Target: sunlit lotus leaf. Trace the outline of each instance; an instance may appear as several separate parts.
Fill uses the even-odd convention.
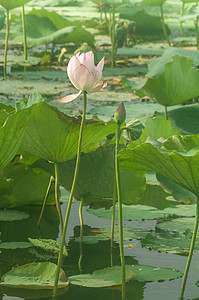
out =
[[[171,136],[179,133],[179,131],[173,126],[172,125],[170,121],[165,119],[166,118],[154,117],[152,118],[147,118],[145,122],[145,127],[139,139],[136,140],[131,143],[131,147],[134,147],[143,143],[150,137],[154,138],[155,139],[164,138],[168,138]]]
[[[165,281],[175,279],[176,279],[182,276],[183,274],[183,272],[174,269],[168,268],[158,268],[153,266],[147,265],[132,265],[132,269],[136,274],[136,276],[131,279],[133,280],[150,282],[163,281]]]
[[[168,47],[159,58],[152,59],[147,62],[148,66],[148,70],[147,77],[151,78],[155,78],[162,74],[164,72],[164,68],[166,64],[173,61],[173,57],[177,55],[185,57],[189,59],[193,60],[193,66],[198,66],[199,64],[199,51],[189,50],[181,48],[169,47]]]
[[[142,3],[153,6],[159,6],[163,5],[166,0],[143,0]]]
[[[164,190],[169,193],[172,194],[173,198],[177,200],[178,201],[188,203],[196,203],[196,196],[191,192],[184,188],[178,184],[172,181],[161,174],[157,174],[157,179]]]
[[[171,106],[179,104],[191,99],[199,97],[199,87],[197,83],[199,80],[199,70],[193,66],[193,62],[194,61],[182,56],[177,55],[173,57],[173,61],[164,65],[164,71],[157,77],[147,79],[144,85],[139,88],[132,87],[132,89],[138,96],[143,97],[144,94],[160,104],[166,106]],[[129,88],[131,85],[129,82]]]
[[[10,105],[5,105],[7,104],[0,103],[0,110],[4,110],[9,114],[10,113],[14,113],[15,112],[15,108]]]
[[[5,109],[1,110],[0,111],[0,127],[2,127],[6,120],[8,116],[8,114]]]
[[[29,99],[24,98],[21,100],[20,101],[16,100],[15,103],[15,107],[17,111],[22,109],[27,108],[33,105],[34,104],[41,102],[44,102],[44,98],[40,95],[35,93],[33,93],[27,98]]]
[[[17,7],[19,7],[26,4],[27,3],[31,1],[29,0],[0,0],[0,5],[4,7],[5,9],[9,10],[13,9]]]
[[[48,262],[42,262],[38,263],[31,263],[24,265],[19,266],[2,276],[0,284],[1,286],[30,289],[53,289],[54,286],[55,274],[57,266],[55,264]],[[69,284],[66,280],[66,276],[63,270],[61,269],[59,277],[58,288],[63,288]]]
[[[112,204],[113,191],[114,173],[114,149],[115,145],[107,146],[101,147],[95,151],[82,156],[76,185],[74,193],[75,198],[79,200],[83,197],[86,203],[92,203],[98,201],[109,199]],[[145,189],[145,172],[122,172],[120,178],[121,176],[122,198],[122,202],[128,205],[139,202],[140,199]],[[68,190],[72,189],[71,188],[74,172],[75,164],[75,160],[59,164],[59,172],[60,184],[64,186]]]
[[[194,226],[195,222],[195,218],[194,217],[192,218],[180,218],[172,219],[168,221],[161,222],[157,224],[157,227],[161,229],[176,232],[185,233],[187,229],[191,230],[192,233]]]
[[[168,232],[164,231],[166,232],[155,234],[149,233],[142,241],[142,246],[147,248],[149,249],[153,249],[160,252],[165,252],[169,253],[178,254],[188,255],[191,243],[191,237],[192,235],[190,231],[187,231],[185,236],[183,236],[178,233],[172,234]],[[199,240],[196,240],[195,246],[195,250],[199,249]]]
[[[27,242],[3,242],[1,243],[0,244],[0,249],[24,249],[32,247],[32,244]]]
[[[146,143],[133,149],[130,149],[131,145],[129,143],[129,148],[120,151],[120,165],[123,170],[152,170],[163,175],[186,189],[199,196],[199,153],[194,154],[190,152],[190,156],[186,155],[187,156],[174,152],[168,154],[158,150],[159,149],[148,143]]]
[[[169,119],[176,128],[183,134],[190,135],[194,134],[198,134],[199,130],[199,124],[198,120],[199,116],[199,105],[197,104],[190,104],[190,105],[171,110],[168,111],[168,117]],[[155,116],[164,115],[157,112],[155,112]]]
[[[22,141],[21,152],[34,155],[52,162],[60,162],[73,159],[76,155],[78,142],[80,123],[80,118],[69,117],[69,116],[59,111],[58,109],[43,102],[39,102],[41,103],[35,104]],[[110,122],[106,125],[103,121],[89,120],[85,124],[82,146],[82,152],[86,153],[95,150],[101,141],[102,142],[106,137],[106,136],[115,132],[115,122]]]
[[[10,210],[6,209],[8,210],[0,210],[0,222],[5,221],[13,221],[26,219],[30,216],[27,213],[19,211],[8,209]]]
[[[199,135],[189,135],[185,136],[179,135],[174,135],[167,139],[163,144],[162,149],[171,151],[174,150],[180,152],[188,152],[192,149],[195,148],[199,148]]]
[[[121,267],[119,266],[115,266],[113,267],[109,267],[105,269],[95,271],[91,274],[84,274],[71,276],[68,278],[70,283],[74,285],[78,285],[80,286],[97,288],[102,287],[108,287],[122,284],[121,280]],[[135,274],[130,266],[126,266],[126,281],[128,281],[135,276]]]
[[[34,247],[42,249],[43,251],[55,254],[59,254],[60,248],[60,243],[57,241],[50,239],[37,239],[27,238]],[[67,256],[67,253],[65,247],[62,255]]]
[[[5,208],[9,207],[10,208],[17,207],[25,205],[41,205],[43,202],[48,184],[49,184],[50,175],[42,169],[33,169],[28,167],[23,164],[18,163],[18,164],[12,166],[8,165],[8,166],[4,171],[4,177],[0,181],[0,191],[1,195],[0,208]],[[55,205],[54,188],[54,183],[53,181],[49,194],[48,201],[48,205]]]

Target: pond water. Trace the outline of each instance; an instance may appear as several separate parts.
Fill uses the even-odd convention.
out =
[[[40,231],[36,226],[40,210],[40,206],[34,206],[20,208],[19,210],[27,212],[31,215],[25,220],[10,222],[0,222],[1,242],[12,241],[27,241],[27,237],[36,238],[47,238],[56,239],[60,242],[61,237],[58,220],[55,207],[47,207],[42,221]],[[160,253],[156,251],[150,251],[142,247],[139,240],[127,240],[124,247],[125,251],[126,263],[131,264],[142,264],[151,265],[157,267],[166,267],[173,268],[184,271],[186,261],[188,257],[172,254]],[[156,299],[167,300],[176,300],[178,299],[182,278],[176,280],[161,282],[143,282],[131,281],[127,286],[126,300],[152,300]],[[79,274],[78,263],[80,252],[79,247],[79,243],[75,242],[75,237],[79,237],[79,231],[78,202],[74,202],[72,206],[71,215],[67,234],[68,250],[69,256],[64,259],[63,268],[67,276]],[[50,261],[56,263],[56,257],[49,256],[44,253],[36,251],[34,247],[29,249],[3,250],[0,254],[0,265],[1,275],[16,266],[32,262],[46,261],[50,259]],[[90,273],[96,270],[110,266],[110,240],[93,245],[83,245],[82,273]],[[121,299],[121,293],[119,289],[103,288],[91,288],[79,287],[70,285],[67,291],[58,297],[59,300],[64,299],[74,300],[79,299],[85,300],[96,299],[118,300]],[[195,251],[189,275],[184,299],[198,299],[199,293],[198,288],[194,285],[198,279],[199,262],[199,251]],[[5,300],[30,299],[51,299],[49,294],[34,293],[28,294],[26,290],[1,290],[0,299]],[[106,219],[100,218],[87,212],[87,207],[84,207],[83,212],[84,224],[84,228],[88,230],[91,228],[101,228],[106,226],[110,226],[111,221]],[[141,228],[145,228],[149,230],[154,230],[156,225],[156,220],[150,221],[128,221],[124,222],[126,226]],[[119,252],[119,244],[116,238],[113,250],[113,260],[115,265],[120,265]],[[65,214],[66,202],[62,206],[63,217]]]

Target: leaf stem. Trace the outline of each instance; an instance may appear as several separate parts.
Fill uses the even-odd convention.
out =
[[[56,298],[57,294],[57,289],[59,277],[60,270],[62,262],[63,253],[63,249],[65,244],[65,239],[68,222],[71,208],[74,191],[75,186],[78,172],[79,168],[80,160],[81,148],[83,133],[84,126],[86,113],[87,99],[87,94],[84,90],[84,105],[82,119],[80,127],[79,137],[77,153],[76,164],[75,169],[72,186],[67,208],[64,224],[61,243],[60,248],[57,267],[55,276],[55,280],[53,292],[53,298]]]
[[[7,58],[8,46],[9,30],[9,11],[7,8],[6,13],[6,32],[5,45],[4,60],[4,75],[6,78],[7,74]]]
[[[111,266],[113,266],[113,253],[112,255],[113,247],[114,235],[115,219],[115,215],[116,199],[116,192],[117,192],[116,188],[116,184],[115,169],[114,170],[114,174],[113,191],[113,201],[112,214],[111,231],[110,249],[111,262]]]
[[[165,110],[165,119],[168,120],[168,117],[167,106],[164,106]]]
[[[22,24],[23,30],[24,46],[24,59],[26,60],[28,59],[27,48],[27,37],[26,33],[25,18],[25,12],[24,5],[22,5]]]
[[[180,23],[180,28],[182,38],[184,36],[183,27],[183,23],[181,19]],[[180,17],[182,18],[184,14],[184,5],[185,5],[183,1],[182,3],[181,12],[180,13]]]
[[[183,298],[184,293],[187,279],[190,266],[193,254],[196,238],[198,229],[199,207],[199,197],[197,197],[197,203],[196,212],[195,223],[192,236],[191,244],[187,261],[184,274],[181,288],[180,295],[179,299],[182,300]]]
[[[39,228],[41,221],[41,220],[43,216],[43,214],[46,204],[49,193],[53,178],[53,176],[51,176],[49,182],[46,192],[44,200],[40,214],[39,219],[37,225]]]
[[[170,42],[166,28],[165,23],[163,9],[163,5],[160,5],[161,19],[162,27],[165,38],[169,46],[171,46]]]
[[[78,265],[80,273],[81,275],[82,269],[81,265],[83,254],[82,244],[83,240],[83,217],[82,213],[83,201],[84,200],[82,196],[79,207],[79,212],[80,228],[80,256],[79,258]]]
[[[114,68],[115,66],[115,8],[113,5],[112,10],[112,17],[111,32],[111,38],[112,54],[111,67]]]
[[[119,166],[118,151],[120,136],[121,132],[120,129],[120,125],[121,124],[117,123],[116,135],[115,154],[115,175],[116,179],[117,195],[118,200],[119,218],[119,227],[120,247],[120,256],[122,272],[122,300],[125,300],[126,288],[126,283],[125,264],[124,254],[123,241],[123,227],[122,210],[121,191],[120,181]]]
[[[194,22],[195,27],[196,31],[196,35],[197,47],[197,51],[199,48],[199,35],[198,20],[198,16],[197,16]]]
[[[55,197],[57,209],[58,214],[60,223],[61,231],[62,234],[63,232],[63,219],[62,215],[61,208],[58,195],[58,167],[57,163],[54,163],[55,175]]]

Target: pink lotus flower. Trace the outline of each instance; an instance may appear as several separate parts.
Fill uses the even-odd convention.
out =
[[[102,72],[104,64],[104,58],[99,62],[97,66],[94,65],[94,55],[92,51],[88,51],[90,52],[80,54],[80,52],[73,56],[72,57],[69,62],[67,70],[68,76],[71,82],[75,87],[75,88],[79,90],[79,93],[75,94],[69,95],[58,100],[56,101],[64,103],[72,101],[78,97],[81,93],[83,91],[88,92],[86,93],[91,93],[99,91],[104,85],[104,83],[100,82],[102,77]]]

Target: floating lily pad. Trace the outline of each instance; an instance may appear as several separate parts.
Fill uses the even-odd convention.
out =
[[[142,240],[142,246],[147,248],[149,249],[153,249],[160,252],[165,252],[169,253],[178,254],[188,255],[191,243],[191,233],[189,230],[186,235],[182,236],[178,233],[172,234],[168,232],[159,233],[158,235],[150,233]],[[199,240],[196,240],[195,246],[195,250],[199,250]]]
[[[83,243],[86,244],[98,244],[96,243],[101,242],[109,240],[110,239],[105,237],[99,236],[83,236]],[[79,243],[80,242],[80,238],[78,237],[74,239],[76,240],[75,241]]]
[[[70,276],[68,279],[71,284],[76,285],[87,287],[99,288],[100,287],[109,287],[117,285],[121,285],[121,267],[119,266],[113,266],[115,267],[110,267],[100,270],[95,271],[91,274],[86,274]],[[126,266],[126,281],[128,281],[135,276],[135,274],[132,269],[131,267]]]
[[[8,209],[6,210],[0,210],[0,221],[13,221],[26,219],[30,216],[27,213],[15,210],[10,210],[12,209],[8,210]]]
[[[168,268],[159,268],[147,265],[133,265],[132,268],[136,275],[131,279],[133,280],[151,282],[160,281],[164,281],[169,280],[176,279],[182,276],[183,274],[183,272],[174,269]]]
[[[55,264],[48,262],[41,262],[39,263],[32,263],[24,265],[17,267],[9,272],[2,276],[1,280],[0,285],[6,287],[10,287],[30,289],[53,289],[54,286],[55,274],[57,266]],[[59,288],[63,288],[65,287],[69,284],[66,280],[66,276],[63,270],[61,269],[59,278],[58,287]]]
[[[28,239],[33,246],[41,249],[47,252],[50,252],[55,254],[59,254],[60,248],[60,242],[54,241],[56,240],[46,239],[36,239],[28,238]],[[66,256],[68,255],[64,246],[63,255]]]
[[[23,249],[32,247],[32,244],[27,242],[3,242],[1,243],[0,244],[0,249]]]
[[[177,219],[172,219],[168,221],[162,222],[157,225],[157,227],[164,230],[180,232],[184,233],[188,229],[192,231],[193,231],[194,226],[195,222],[195,218],[175,218]]]
[[[148,229],[142,228],[137,227],[139,228],[128,227],[124,226],[123,229],[123,236],[124,240],[139,239],[146,237],[146,235],[152,230]],[[105,228],[101,228],[93,229],[92,232],[94,234],[98,237],[102,238],[103,237],[110,238],[111,236],[111,228],[109,227],[103,227]],[[114,238],[119,239],[119,228],[115,226],[114,233]]]

